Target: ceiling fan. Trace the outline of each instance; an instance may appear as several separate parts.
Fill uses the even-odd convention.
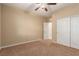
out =
[[[42,7],[42,9],[44,9],[47,13],[48,10],[47,7],[45,5],[56,5],[56,3],[45,3],[42,5],[42,3],[41,3],[41,6],[38,7],[37,8],[35,8],[35,11],[37,11],[40,7]],[[36,4],[40,4],[40,3],[36,3]],[[42,6],[43,6],[43,7]]]

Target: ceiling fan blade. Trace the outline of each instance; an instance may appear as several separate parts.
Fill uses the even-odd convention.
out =
[[[56,5],[56,3],[47,3],[47,5]]]
[[[48,10],[46,7],[45,9],[46,13]]]
[[[41,7],[38,7],[34,10],[36,11]]]

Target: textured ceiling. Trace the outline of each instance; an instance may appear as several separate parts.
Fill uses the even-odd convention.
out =
[[[47,9],[48,7],[48,12],[47,12],[41,8],[39,10],[35,11],[35,8],[39,6],[39,4],[33,3],[7,3],[4,5],[13,6],[20,8],[24,10],[32,13],[38,15],[44,16],[48,17],[52,15],[53,12],[65,6],[71,5],[68,3],[58,3],[55,5],[46,5]],[[44,4],[43,2],[42,4]]]

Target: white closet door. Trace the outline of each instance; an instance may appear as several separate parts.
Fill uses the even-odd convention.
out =
[[[59,19],[57,21],[57,41],[58,43],[66,46],[70,46],[70,17],[67,17]]]
[[[72,16],[71,19],[71,47],[78,48],[79,50],[79,16]]]

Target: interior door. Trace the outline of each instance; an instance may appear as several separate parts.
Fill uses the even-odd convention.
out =
[[[79,16],[72,16],[71,19],[71,47],[78,48],[79,50]]]
[[[48,23],[44,23],[44,39],[48,39]]]
[[[70,17],[67,17],[63,18],[57,19],[57,41],[58,43],[66,46],[70,46]]]
[[[44,39],[52,39],[52,23],[50,22],[45,22],[44,25]]]
[[[52,39],[52,22],[49,22],[48,25],[48,39]]]

